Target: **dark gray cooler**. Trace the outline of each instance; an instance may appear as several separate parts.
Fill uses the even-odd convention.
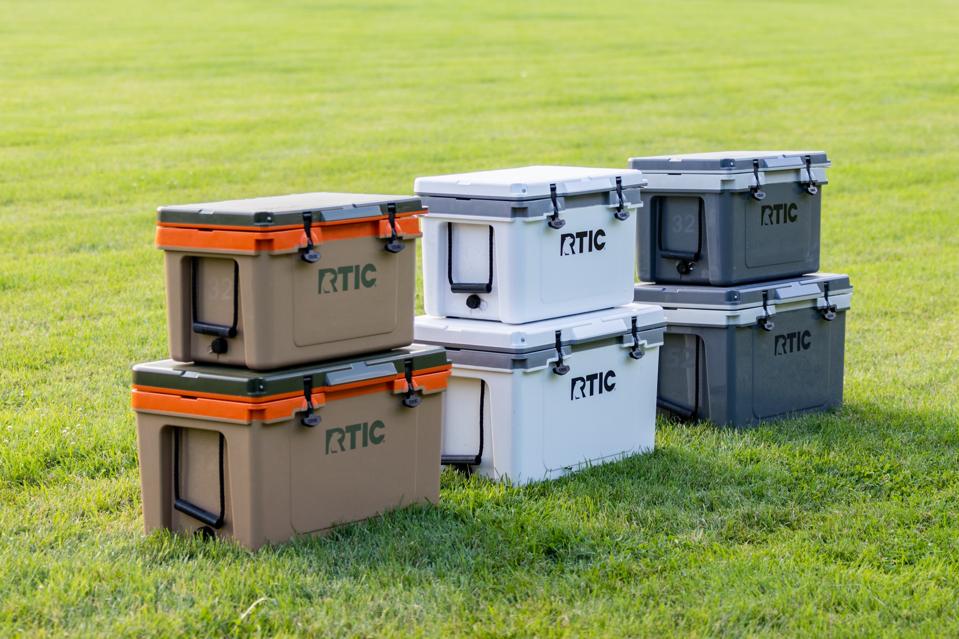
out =
[[[635,301],[662,305],[666,312],[667,332],[659,356],[658,407],[681,417],[711,421],[717,424],[741,427],[798,413],[827,410],[842,404],[845,325],[845,313],[850,307],[852,288],[847,275],[819,273],[796,278],[734,287],[640,284],[635,287]]]
[[[649,184],[642,192],[643,205],[638,218],[638,267],[640,280],[661,283],[705,284],[720,286],[791,277],[813,272],[819,268],[820,246],[821,186],[827,183],[826,170],[831,164],[823,151],[736,151],[668,156],[636,157],[630,159],[629,168],[641,169]]]

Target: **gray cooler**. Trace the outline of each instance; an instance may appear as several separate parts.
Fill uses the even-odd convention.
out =
[[[819,268],[820,247],[821,186],[826,183],[826,170],[831,164],[823,151],[739,151],[630,158],[630,168],[641,169],[649,184],[643,191],[643,205],[638,220],[638,267],[640,280],[661,283],[705,284],[720,286],[791,277],[813,272]]]
[[[842,404],[845,326],[845,313],[850,307],[852,288],[847,275],[819,273],[797,278],[732,287],[642,284],[635,287],[635,301],[664,306],[668,329],[659,359],[658,406],[674,415],[740,427],[793,414],[831,409]]]

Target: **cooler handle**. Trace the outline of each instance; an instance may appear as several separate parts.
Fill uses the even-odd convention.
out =
[[[447,465],[455,465],[476,466],[481,463],[484,450],[484,426],[483,428],[486,382],[479,380],[480,385],[479,410],[479,444],[477,453],[474,455],[443,455],[441,459],[441,463]]]
[[[657,406],[674,414],[684,420],[694,420],[700,413],[700,391],[701,393],[700,380],[701,372],[700,368],[701,350],[703,346],[703,339],[698,337],[695,340],[696,347],[695,351],[694,380],[695,378],[693,391],[694,403],[692,408],[686,407],[661,397],[657,395]]]
[[[696,262],[701,259],[703,236],[705,225],[704,209],[701,203],[698,214],[697,247],[695,251],[681,251],[662,249],[662,233],[663,223],[661,211],[658,216],[659,240],[659,252],[660,256],[670,259],[674,259],[678,260],[676,267],[677,272],[681,275],[688,275],[694,270]]]
[[[471,294],[486,293],[490,293],[492,289],[493,275],[494,245],[494,233],[492,225],[488,226],[489,231],[488,248],[489,255],[488,264],[488,277],[486,283],[470,283],[454,282],[453,275],[453,228],[454,224],[451,222],[447,224],[447,274],[451,292],[456,293],[467,293]]]
[[[332,386],[381,378],[386,377],[394,377],[397,371],[394,365],[389,363],[369,364],[362,362],[351,364],[349,368],[339,370],[335,370],[327,373],[327,385]]]
[[[195,256],[191,258],[191,311],[192,329],[194,333],[215,336],[216,338],[211,342],[210,349],[213,354],[225,354],[229,348],[225,338],[233,338],[237,335],[238,315],[239,269],[238,263],[234,260],[233,292],[233,317],[231,326],[197,320],[197,277],[199,258]]]
[[[200,521],[213,529],[220,529],[224,523],[225,507],[224,458],[225,438],[222,433],[218,433],[219,437],[219,515],[214,514],[180,497],[180,441],[183,428],[177,428],[174,435],[174,467],[173,471],[174,491],[174,509]]]
[[[657,398],[657,406],[670,412],[680,417],[680,418],[690,420],[695,416],[697,410],[683,406],[662,398]]]

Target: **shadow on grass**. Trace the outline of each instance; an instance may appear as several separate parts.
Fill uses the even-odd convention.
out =
[[[586,469],[558,480],[520,487],[444,470],[441,501],[437,506],[407,508],[366,521],[249,554],[229,544],[164,535],[151,536],[144,547],[151,561],[164,562],[185,560],[258,562],[278,560],[337,579],[362,579],[374,575],[455,582],[480,581],[488,588],[505,588],[504,580],[487,577],[507,571],[521,580],[523,573],[539,575],[588,570],[611,570],[610,581],[635,578],[661,570],[678,554],[763,542],[773,536],[800,529],[815,530],[822,513],[866,500],[902,500],[919,491],[937,491],[957,483],[957,432],[947,413],[907,414],[869,405],[848,407],[837,413],[809,416],[766,424],[751,430],[718,429],[704,424],[662,423],[656,452]],[[906,455],[918,441],[937,441],[938,455]]]

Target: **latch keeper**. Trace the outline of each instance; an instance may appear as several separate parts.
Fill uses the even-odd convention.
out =
[[[396,224],[396,204],[391,202],[387,204],[388,214],[388,221],[391,231],[391,236],[384,246],[385,250],[391,253],[400,253],[405,247],[404,243],[399,240]]]
[[[414,408],[420,405],[422,399],[420,395],[415,392],[412,372],[413,364],[412,360],[406,360],[404,363],[404,369],[405,379],[407,383],[407,389],[402,400],[402,405],[408,408]]]
[[[808,179],[806,181],[800,182],[806,192],[811,195],[816,195],[818,192],[818,183],[814,178],[811,169],[811,156],[807,154],[804,158],[806,171]]]
[[[624,221],[630,216],[629,211],[626,209],[622,185],[622,176],[616,176],[615,180],[618,203],[614,216],[617,220]]]
[[[550,197],[553,209],[553,213],[548,218],[548,226],[554,229],[559,229],[565,226],[566,221],[559,217],[559,209],[556,184],[550,184]]]
[[[307,406],[305,414],[301,417],[300,422],[303,426],[310,427],[316,427],[321,421],[320,416],[315,413],[315,407],[312,401],[313,379],[312,375],[305,375],[303,379],[304,396],[306,401]]]
[[[754,159],[752,163],[753,169],[753,173],[755,181],[754,185],[749,187],[752,197],[760,202],[765,199],[766,195],[761,186],[759,174],[759,159]]]
[[[628,356],[635,360],[641,359],[645,354],[645,348],[640,344],[638,335],[637,318],[633,317],[631,320],[631,333],[633,340],[633,344]]]
[[[757,318],[757,325],[764,330],[768,332],[774,330],[775,324],[768,310],[768,291],[762,291],[762,298],[763,316]]]
[[[300,249],[300,256],[302,260],[308,263],[315,263],[320,259],[320,255],[315,249],[312,237],[312,226],[313,216],[312,212],[304,212],[302,215],[304,232],[306,237],[306,246]]]
[[[557,330],[555,333],[555,348],[558,359],[552,366],[553,373],[561,376],[569,373],[570,368],[564,361],[561,334],[561,330]]]
[[[819,311],[823,319],[827,321],[833,321],[837,315],[837,307],[835,304],[831,304],[829,298],[829,284],[827,281],[824,285],[824,290],[825,306],[819,309]]]

